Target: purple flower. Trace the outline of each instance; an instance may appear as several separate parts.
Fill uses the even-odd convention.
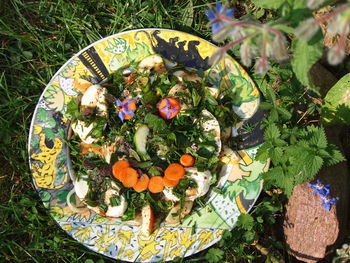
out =
[[[164,106],[164,107],[160,109],[160,111],[166,114],[166,118],[169,119],[171,117],[172,113],[178,112],[177,111],[178,109],[174,107],[172,107],[169,101],[170,100],[166,98],[165,100],[164,98],[166,106]]]
[[[118,111],[118,116],[121,121],[123,121],[126,119],[128,119],[135,114],[134,112],[136,109],[136,104],[135,100],[124,100],[122,103],[118,98],[115,102],[117,107],[116,108],[117,113]]]
[[[208,19],[212,25],[212,33],[214,34],[219,30],[221,29],[223,25],[223,21],[219,18],[223,16],[230,18],[233,18],[234,12],[234,10],[232,9],[228,9],[225,7],[219,2],[218,2],[214,8],[212,9],[214,10],[208,10],[205,12],[208,18]]]

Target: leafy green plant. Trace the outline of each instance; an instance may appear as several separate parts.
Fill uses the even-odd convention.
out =
[[[347,74],[336,83],[328,92],[324,99],[324,103],[322,106],[322,112],[321,116],[323,121],[328,125],[336,123],[342,123],[350,125],[350,74]]]
[[[273,186],[281,188],[289,196],[292,192],[294,186],[313,179],[322,166],[326,166],[333,165],[345,159],[335,146],[327,142],[325,131],[322,127],[308,126],[305,128],[296,128],[292,133],[288,127],[279,127],[273,123],[268,125],[264,133],[264,138],[265,142],[258,152],[257,157],[258,160],[266,161],[270,157],[274,167],[262,175],[265,180],[265,187],[269,187]]]
[[[274,187],[282,189],[287,196],[291,195],[294,186],[314,178],[322,166],[327,166],[335,164],[345,159],[335,146],[327,142],[327,137],[320,121],[320,105],[316,102],[320,99],[319,88],[314,85],[310,76],[310,69],[320,58],[323,53],[323,38],[318,25],[327,20],[333,25],[340,23],[339,27],[343,27],[348,33],[347,26],[341,23],[350,20],[350,4],[334,8],[329,14],[316,19],[312,18],[312,11],[332,2],[319,1],[317,5],[312,1],[271,1],[251,1],[259,8],[275,10],[273,14],[268,21],[257,21],[247,9],[247,15],[239,20],[232,17],[233,11],[217,4],[213,11],[208,11],[207,15],[212,26],[213,39],[219,41],[229,37],[233,41],[216,51],[210,60],[216,63],[228,49],[235,45],[240,45],[240,50],[234,49],[235,54],[239,55],[243,64],[247,66],[251,65],[253,53],[260,55],[256,61],[254,78],[263,93],[265,100],[261,102],[260,108],[270,113],[262,124],[265,142],[257,153],[257,159],[263,161],[271,159],[272,168],[263,174],[265,181],[264,187],[268,189]],[[330,117],[332,121],[337,118],[334,108],[335,101],[347,100],[347,78],[343,78],[330,92],[323,109],[324,117],[333,107],[333,113]],[[337,52],[330,50],[328,56],[329,63],[338,64],[343,59],[341,43],[339,41]],[[284,61],[283,65],[273,64],[269,69],[268,58],[277,61]],[[290,44],[292,57],[288,59],[286,47]],[[284,32],[290,35],[288,41],[284,38]],[[313,125],[308,119],[312,119]]]

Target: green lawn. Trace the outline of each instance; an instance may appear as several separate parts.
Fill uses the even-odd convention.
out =
[[[23,0],[0,0],[0,143],[0,190],[0,262],[92,262],[87,259],[97,262],[110,262],[114,261],[91,252],[65,234],[45,210],[33,186],[28,165],[27,144],[28,133],[33,111],[41,93],[55,72],[72,56],[86,46],[106,36],[130,29],[153,27],[170,28],[192,33],[210,40],[210,36],[204,11],[207,7],[206,1],[195,1],[181,0],[175,1],[143,0],[79,0],[75,1],[63,0],[52,1],[46,0],[27,1]]]

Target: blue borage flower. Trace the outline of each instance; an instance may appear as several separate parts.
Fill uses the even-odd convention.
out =
[[[135,114],[134,111],[130,106],[136,102],[133,100],[124,100],[122,103],[118,98],[115,102],[117,107],[116,108],[117,113],[118,111],[118,116],[121,121],[124,121],[125,117],[128,116],[132,116]]]
[[[330,184],[322,184],[321,180],[317,178],[316,183],[312,184],[313,183],[309,183],[308,186],[311,186],[314,190],[313,189],[313,194],[317,194],[321,197],[322,201],[322,206],[324,206],[327,211],[330,211],[331,207],[331,205],[336,204],[337,199],[335,198],[331,198],[330,195]]]
[[[267,58],[271,58],[280,62],[289,58],[287,47],[287,42],[285,36],[277,29],[258,23],[251,21],[246,21],[238,20],[233,18],[234,10],[225,8],[221,3],[217,3],[215,7],[211,10],[206,11],[209,23],[212,27],[212,39],[219,42],[229,38],[233,41],[215,51],[209,59],[209,63],[213,65],[217,64],[224,56],[229,49],[235,45],[240,44],[242,45],[240,49],[242,63],[246,66],[251,66],[252,57],[258,57],[255,66],[256,72],[262,74],[266,72],[269,66]]]
[[[166,114],[167,119],[169,119],[171,117],[172,113],[176,112],[178,109],[171,106],[170,101],[169,103],[169,99],[166,98],[165,101],[166,106],[162,107],[164,108],[158,109],[162,112]]]
[[[313,184],[309,183],[308,186],[314,187],[313,194],[318,194],[323,198],[329,196],[330,192],[330,184],[323,185],[320,179],[317,179],[315,184]]]
[[[322,206],[324,206],[327,211],[330,211],[331,207],[331,205],[336,204],[337,199],[335,198],[325,197],[327,198],[323,198],[322,201]]]
[[[206,10],[205,12],[207,16],[210,23],[212,23],[212,33],[214,34],[219,30],[221,29],[223,22],[220,18],[220,17],[225,16],[229,18],[233,18],[234,12],[234,10],[232,9],[228,9],[225,7],[219,2],[218,2],[214,8],[212,9],[214,10]]]

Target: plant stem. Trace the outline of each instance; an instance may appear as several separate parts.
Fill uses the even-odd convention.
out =
[[[334,11],[324,15],[325,16],[322,16],[314,20],[314,23],[319,24],[326,21],[327,20],[332,17],[342,12],[348,8],[350,7],[350,3],[348,3],[344,5],[335,10]]]
[[[251,22],[245,21],[240,21],[236,22],[229,18],[225,16],[219,16],[218,19],[219,20],[227,21],[228,22],[233,26],[244,26],[246,25],[261,28],[265,30],[269,31],[277,35],[282,36],[283,34],[279,31],[271,27],[266,27],[266,26]]]
[[[239,43],[252,36],[252,34],[250,35],[248,35],[242,38],[235,41],[231,42],[223,47],[222,48],[225,52],[233,46]]]

